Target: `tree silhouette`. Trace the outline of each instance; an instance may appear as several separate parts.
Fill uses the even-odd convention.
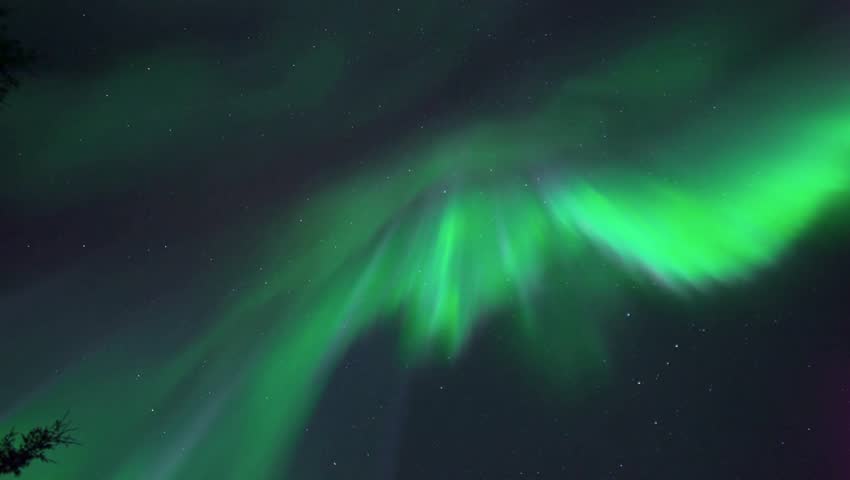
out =
[[[15,73],[30,65],[34,58],[33,52],[24,48],[18,41],[8,37],[5,19],[8,13],[7,9],[0,7],[0,103],[2,103],[5,97],[11,89],[17,87],[20,83]]]
[[[36,460],[47,462],[53,462],[47,455],[48,451],[60,446],[78,445],[77,441],[72,435],[75,430],[67,419],[67,414],[47,427],[37,427],[24,434],[18,433],[13,429],[0,440],[0,475],[8,474],[21,475],[21,470]]]

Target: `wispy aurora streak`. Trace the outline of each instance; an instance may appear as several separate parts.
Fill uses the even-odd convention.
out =
[[[330,361],[344,351],[351,340],[386,317],[403,323],[405,348],[413,354],[436,348],[455,356],[485,313],[513,308],[521,312],[519,328],[535,328],[534,295],[545,294],[546,272],[554,262],[564,263],[563,272],[590,247],[612,252],[626,264],[653,276],[674,290],[698,289],[747,277],[773,263],[834,196],[847,188],[847,140],[850,136],[846,102],[833,112],[820,111],[810,117],[796,117],[793,137],[777,138],[767,133],[752,140],[752,147],[718,148],[706,153],[706,161],[726,166],[706,175],[707,168],[667,179],[627,172],[594,172],[583,177],[555,172],[538,175],[514,169],[485,179],[455,180],[445,171],[449,183],[427,182],[429,188],[413,189],[411,202],[384,203],[379,192],[369,203],[351,199],[354,208],[375,208],[371,226],[362,226],[362,237],[334,237],[331,229],[314,251],[300,258],[293,272],[281,271],[281,291],[303,283],[304,275],[312,280],[294,305],[285,307],[284,319],[251,362],[258,365],[244,381],[245,392],[221,415],[228,418],[234,432],[248,431],[261,447],[238,456],[233,472],[252,472],[251,478],[259,478],[272,466],[267,459],[277,451],[291,451]],[[217,471],[223,467],[209,460],[209,451],[227,451],[228,445],[209,436],[200,441],[197,461],[185,464],[194,472],[200,464]],[[233,320],[276,304],[280,291],[263,292],[236,307]],[[602,345],[575,345],[579,342],[600,341],[599,334],[560,339],[563,349],[598,351]],[[489,142],[494,150],[515,151],[514,145],[501,146],[509,136],[497,128]],[[268,408],[268,398],[277,398],[276,408]],[[582,279],[574,279],[575,288],[582,289]],[[380,175],[365,182],[380,184]],[[324,266],[306,274],[312,264]],[[322,214],[308,218],[321,223]]]
[[[384,322],[401,322],[403,351],[412,358],[435,351],[454,358],[489,312],[516,312],[518,332],[546,328],[536,311],[537,299],[548,294],[546,286],[565,277],[578,292],[606,271],[587,268],[583,261],[594,250],[616,257],[637,276],[652,277],[674,292],[704,290],[715,284],[746,279],[775,262],[831,202],[846,193],[850,168],[850,87],[836,79],[786,84],[757,94],[744,88],[710,108],[687,123],[659,128],[651,138],[630,138],[617,149],[608,148],[599,118],[615,124],[617,116],[571,108],[587,94],[583,85],[605,85],[609,78],[601,73],[578,82],[571,79],[536,110],[509,120],[473,121],[438,138],[414,142],[399,159],[328,190],[269,231],[269,250],[261,255],[271,273],[258,274],[251,291],[234,301],[201,339],[159,362],[155,383],[140,386],[79,368],[22,409],[20,419],[36,422],[60,396],[82,425],[97,425],[87,432],[86,448],[98,451],[97,458],[61,452],[62,469],[34,466],[34,478],[90,478],[96,470],[108,478],[265,478],[287,464],[329,369],[355,338]],[[563,351],[591,355],[604,349],[603,332],[579,323],[566,310],[558,328],[574,334],[556,338]],[[712,72],[687,71],[669,81],[678,92],[701,87]],[[166,442],[146,425],[148,412],[161,412],[178,434]],[[199,411],[197,403],[214,379],[232,378],[222,394]],[[116,412],[116,404],[145,407],[115,415],[114,421],[98,420],[103,412]],[[266,332],[261,339],[244,337],[247,321]],[[233,456],[233,438],[249,438],[250,447]],[[635,58],[627,54],[620,65],[627,79]],[[125,363],[119,354],[102,354],[99,362]],[[646,107],[639,92],[621,102]],[[93,383],[92,388],[78,389],[80,378]],[[631,111],[622,115],[639,120],[644,113]],[[612,164],[594,159],[623,157]],[[585,361],[566,368],[584,368]]]

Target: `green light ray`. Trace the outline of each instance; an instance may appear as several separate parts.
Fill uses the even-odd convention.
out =
[[[20,425],[35,423],[61,399],[79,413],[78,421],[87,427],[85,446],[98,454],[78,456],[77,450],[58,453],[62,468],[37,464],[28,474],[33,478],[90,478],[103,467],[108,478],[264,478],[291,466],[291,456],[332,365],[357,337],[393,321],[401,326],[401,354],[409,359],[455,358],[490,313],[505,313],[525,361],[565,382],[590,370],[597,374],[605,348],[603,326],[570,307],[592,301],[615,305],[618,294],[605,267],[592,264],[595,252],[604,251],[637,276],[651,275],[675,293],[708,289],[715,284],[745,281],[780,261],[789,247],[850,184],[850,92],[843,75],[827,72],[806,84],[792,81],[758,95],[743,87],[718,103],[725,114],[708,107],[700,115],[658,111],[651,137],[628,137],[618,149],[605,145],[602,123],[616,131],[640,122],[650,111],[619,112],[604,106],[620,83],[595,70],[569,79],[535,110],[509,118],[476,118],[431,138],[404,139],[388,161],[315,195],[304,209],[269,216],[265,248],[257,257],[267,270],[251,273],[250,287],[215,314],[214,321],[181,351],[163,354],[155,364],[157,377],[143,388],[125,381],[132,352],[95,352],[94,365],[115,365],[107,376],[91,365],[72,369],[64,379],[37,392],[35,400],[13,412]],[[647,50],[626,51],[613,69],[636,83],[627,99],[635,107],[660,94],[641,61]],[[708,66],[688,63],[668,79],[679,96],[710,86],[710,77],[728,53],[725,45]],[[329,62],[330,79],[316,87],[311,101],[320,102],[339,74],[337,52],[327,50],[316,62]],[[148,418],[151,408],[163,413],[172,430],[190,433],[164,443]],[[224,393],[213,401],[202,398],[217,378],[230,378]],[[674,66],[680,55],[649,42],[647,49]],[[233,439],[241,439],[247,447],[234,459]],[[555,285],[567,285],[571,297],[561,299]],[[806,61],[794,58],[793,68],[802,69]],[[175,444],[187,450],[175,457]],[[778,77],[767,71],[761,81]]]

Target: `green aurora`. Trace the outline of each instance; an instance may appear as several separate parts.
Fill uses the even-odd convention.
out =
[[[830,208],[843,201],[850,179],[850,85],[839,47],[823,48],[817,60],[804,55],[805,44],[783,59],[749,68],[749,74],[729,80],[728,71],[741,60],[737,45],[760,38],[745,26],[725,27],[717,33],[684,29],[613,52],[604,64],[562,73],[562,81],[539,92],[533,71],[516,85],[516,97],[535,90],[535,100],[520,111],[459,115],[437,133],[406,135],[365,167],[330,181],[298,206],[264,211],[262,225],[252,225],[251,275],[238,295],[215,301],[210,320],[188,340],[147,363],[144,383],[136,380],[132,331],[116,333],[120,347],[98,350],[12,408],[6,418],[19,426],[30,425],[70,407],[86,446],[55,453],[59,465],[33,465],[27,479],[264,478],[289,468],[300,435],[333,364],[358,337],[383,326],[400,329],[400,362],[451,361],[491,318],[508,321],[533,369],[556,370],[558,379],[605,374],[599,363],[606,350],[604,327],[584,311],[572,313],[567,300],[556,315],[542,310],[549,285],[568,283],[577,296],[594,289],[616,305],[618,292],[605,280],[614,274],[595,260],[612,259],[628,276],[676,295],[710,295],[713,287],[746,282],[772,266]],[[63,148],[87,130],[113,113],[90,113],[120,108],[99,97],[59,119],[51,141],[18,137],[18,144],[42,159],[3,181],[7,197],[19,205],[86,201],[57,183],[45,188],[44,173],[67,175],[92,194],[122,189],[135,169],[73,162],[96,162],[128,148],[169,145],[166,133],[128,139],[117,125],[103,130],[103,141],[63,155]],[[237,106],[257,118],[269,118],[286,88],[314,91],[300,100],[318,103],[335,82],[338,51],[326,44],[312,59],[327,76],[323,86],[295,76],[274,90],[260,88]],[[177,53],[163,61],[151,60],[158,75],[179,78],[188,91],[201,83],[213,92],[197,92],[200,99],[226,87],[205,82],[204,66],[180,61]],[[164,100],[137,121],[153,125],[161,115],[180,125],[196,114],[179,107],[185,96]],[[8,115],[23,111],[24,125],[58,99],[37,98],[35,86]],[[139,102],[130,93],[141,86],[135,72],[121,72],[103,82],[126,89],[122,102]],[[690,37],[721,38],[693,54]],[[558,345],[543,357],[533,347],[543,337]],[[232,265],[218,269],[217,278],[246,273]],[[243,438],[248,448],[233,456],[233,438]],[[148,425],[153,414],[167,427],[168,435]],[[685,111],[678,106],[685,97],[694,101]],[[560,72],[555,58],[543,65]],[[151,165],[156,172],[180,166]],[[203,281],[189,289],[204,291]],[[217,395],[206,394],[215,383]]]

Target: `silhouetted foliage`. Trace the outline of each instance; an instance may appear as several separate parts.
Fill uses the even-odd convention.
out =
[[[24,434],[18,433],[13,430],[6,434],[0,441],[0,475],[7,474],[13,474],[17,476],[21,474],[21,470],[36,460],[44,462],[54,462],[46,455],[49,451],[59,446],[66,446],[79,444],[72,434],[75,430],[67,419],[67,414],[48,427],[37,427]]]
[[[0,102],[2,102],[11,89],[16,87],[20,84],[16,73],[30,65],[34,58],[33,52],[24,48],[19,41],[9,38],[7,32],[7,26],[4,21],[9,11],[0,6]]]

